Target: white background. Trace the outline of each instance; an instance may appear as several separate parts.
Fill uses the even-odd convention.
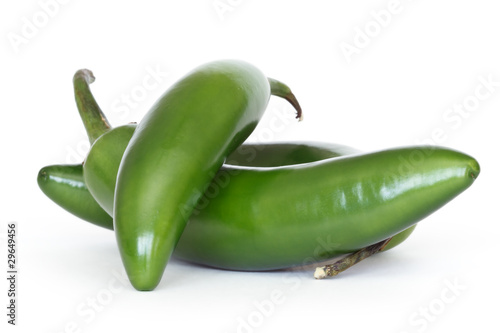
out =
[[[7,326],[10,332],[107,332],[111,330],[191,332],[283,332],[287,331],[388,332],[446,332],[497,331],[500,290],[498,283],[500,158],[498,152],[500,116],[500,32],[499,8],[495,1],[366,1],[259,1],[255,0],[151,1],[27,1],[1,3],[1,141],[1,260],[6,262],[5,232],[9,221],[18,222],[19,279],[18,286],[18,326],[13,328],[6,324],[7,285],[2,281],[0,295],[2,333]],[[372,257],[334,279],[319,281],[312,279],[312,270],[259,273],[230,272],[200,267],[173,260],[167,268],[160,286],[153,292],[136,292],[125,280],[117,279],[123,272],[113,233],[79,220],[52,203],[37,187],[36,174],[43,165],[82,161],[88,142],[75,105],[71,80],[76,69],[90,68],[96,77],[92,90],[113,126],[140,120],[155,100],[177,79],[203,62],[235,57],[253,63],[269,76],[280,79],[290,85],[303,106],[305,118],[302,123],[293,122],[293,110],[286,102],[272,97],[267,114],[252,137],[252,141],[313,140],[342,143],[367,151],[427,142],[440,132],[437,144],[457,149],[474,156],[481,163],[481,175],[472,187],[420,224],[409,240],[392,251]],[[462,115],[453,112],[453,106],[474,102],[477,87],[482,85],[481,78],[495,82],[489,94]],[[155,89],[140,88],[152,69],[162,71]],[[271,120],[287,112],[291,119],[279,118],[287,126],[273,127]],[[134,94],[133,106],[126,106],[122,96]],[[347,57],[341,47],[356,47],[356,52]],[[270,305],[275,294],[282,296]],[[361,35],[366,28],[371,36]]]

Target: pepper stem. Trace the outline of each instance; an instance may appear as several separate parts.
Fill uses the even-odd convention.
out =
[[[78,110],[85,127],[90,143],[93,144],[95,140],[110,129],[111,127],[106,117],[98,105],[88,86],[95,81],[95,78],[90,70],[86,69],[81,69],[76,72],[73,78],[73,82],[75,98]]]
[[[392,238],[392,237],[362,249],[343,258],[339,260],[332,264],[320,267],[317,267],[314,273],[314,279],[323,279],[327,277],[335,276],[351,267],[361,261],[378,252],[382,251]]]
[[[294,107],[297,112],[296,118],[302,121],[303,119],[302,110],[296,98],[289,87],[283,83],[277,80],[270,78],[268,78],[271,90],[271,94],[285,99]]]

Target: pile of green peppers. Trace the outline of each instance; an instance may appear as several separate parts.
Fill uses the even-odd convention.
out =
[[[413,146],[370,152],[361,152],[347,146],[313,142],[243,144],[261,119],[271,95],[282,97],[292,104],[301,120],[302,111],[294,95],[284,83],[267,77],[258,69],[244,61],[224,60],[202,65],[186,75],[164,93],[140,122],[112,128],[88,87],[95,79],[89,70],[80,70],[74,75],[73,82],[77,107],[92,146],[82,165],[49,165],[39,171],[37,180],[42,191],[58,205],[84,220],[114,231],[123,264],[132,285],[138,290],[153,290],[159,283],[171,254],[191,262],[223,269],[260,271],[286,268],[319,262],[356,251],[384,241],[384,251],[404,241],[411,233],[418,222],[444,205],[470,186],[479,174],[479,163],[469,155],[445,147]]]

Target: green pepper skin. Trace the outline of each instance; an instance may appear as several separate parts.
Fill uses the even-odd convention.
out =
[[[114,189],[119,164],[126,146],[132,135],[136,125],[125,125],[113,129],[106,133],[106,137],[97,143],[98,149],[87,157],[91,160],[86,161],[88,179],[95,188],[99,188],[101,192],[93,190],[101,200],[99,204],[90,192],[84,179],[82,164],[70,165],[52,165],[44,167],[38,172],[37,181],[39,186],[43,193],[55,203],[67,211],[80,218],[91,223],[113,231],[112,211],[113,207]],[[233,166],[271,167],[306,163],[360,152],[350,147],[334,144],[302,142],[302,143],[243,144],[229,156],[223,168],[231,172]],[[107,150],[105,146],[99,145],[105,142],[115,148]],[[100,162],[109,162],[109,168],[102,168]],[[117,159],[113,166],[111,160],[114,155]]]
[[[195,211],[176,249],[176,255],[182,259],[201,264],[225,269],[258,271],[284,268],[319,261],[355,251],[388,238],[410,227],[444,205],[471,185],[479,173],[479,164],[472,157],[453,150],[439,147],[432,148],[415,146],[354,155],[299,165],[264,169],[259,172],[242,166],[239,173],[225,182],[224,189],[205,203],[203,207]],[[219,173],[214,181],[219,177],[223,180],[225,176]]]
[[[347,146],[336,144],[320,142],[305,142],[275,143],[244,144],[237,148],[227,159],[225,163],[225,167],[232,166],[240,166],[262,168],[283,166],[301,164],[314,162],[330,158],[350,155],[362,152],[353,148]]]
[[[47,166],[41,169],[38,174],[37,179],[38,184],[43,193],[53,201],[69,212],[82,219],[102,227],[107,228],[113,223],[111,216],[107,214],[95,200],[88,190],[83,178],[83,168],[81,163],[74,165],[55,165]]]
[[[410,227],[400,232],[392,237],[390,241],[386,244],[386,246],[382,248],[381,252],[387,251],[395,247],[405,241],[413,232],[417,225],[418,224],[415,224]]]
[[[160,281],[168,261],[196,204],[227,156],[249,136],[262,116],[271,95],[271,89],[268,79],[256,67],[241,61],[232,60],[213,62],[199,67],[172,86],[156,103],[137,127],[121,161],[117,178],[113,216],[115,233],[122,260],[131,283],[138,290],[153,290]]]
[[[313,162],[315,158],[328,158],[323,153],[307,146],[296,146],[285,153],[273,157],[272,145],[243,146],[228,157],[228,163],[243,165],[265,165],[269,167],[243,167],[224,165],[215,177],[193,214],[175,250],[175,255],[185,260],[220,268],[242,270],[267,270],[291,267],[332,258],[341,254],[349,253],[390,237],[395,236],[384,250],[388,250],[404,241],[414,229],[416,223],[442,206],[468,187],[479,173],[479,165],[472,157],[446,148],[419,146],[395,149]],[[114,187],[121,151],[127,144],[119,141],[132,136],[133,126],[115,128],[95,142],[102,154],[116,158],[114,162],[108,160],[107,179],[101,180],[110,188]],[[335,147],[336,153],[353,154],[348,148]],[[301,165],[275,167],[288,161]],[[89,186],[97,180],[85,178]],[[112,134],[113,130],[125,132]],[[92,150],[87,158],[92,159]]]
[[[238,169],[232,166],[253,166],[258,173],[261,168],[300,164],[313,162],[325,159],[359,153],[359,151],[343,145],[324,143],[297,142],[293,143],[243,144],[229,156],[223,168],[224,172],[236,173]],[[82,164],[77,165],[55,165],[42,168],[38,175],[38,182],[43,192],[58,205],[76,216],[89,222],[113,231],[113,221],[88,190],[83,175]],[[91,183],[102,189],[100,197],[104,203],[110,203],[109,209],[112,213],[114,193],[112,189],[115,185],[119,162],[136,126],[137,125],[126,125],[112,129],[95,143],[98,149],[89,154],[86,162],[87,174]],[[393,248],[406,240],[416,226],[415,225],[393,237],[383,251]],[[203,221],[203,212],[196,217],[197,221]],[[109,168],[102,168],[99,163],[105,163],[106,161]],[[214,181],[210,186],[218,186]],[[102,193],[106,194],[110,198],[105,198]],[[215,235],[211,232],[208,237]],[[112,158],[116,159],[114,164]],[[89,173],[94,175],[89,177]]]
[[[111,215],[113,214],[114,194],[119,166],[125,150],[138,124],[128,124],[111,129],[96,140],[86,158],[83,167],[84,179],[92,195],[102,208]],[[231,173],[235,172],[231,166],[266,167],[273,167],[313,162],[329,158],[353,154],[361,152],[350,147],[336,144],[312,142],[295,143],[250,144],[242,144],[228,156],[223,169]]]
[[[110,130],[96,145],[97,150],[93,150],[86,161],[87,179],[94,187],[94,192],[102,202],[98,203],[88,188],[84,178],[82,164],[70,165],[53,165],[44,167],[38,172],[37,181],[43,193],[59,206],[76,216],[84,220],[107,229],[113,230],[112,212],[113,208],[114,190],[119,163],[126,147],[137,125],[125,125]],[[350,147],[335,144],[303,142],[303,143],[243,144],[229,156],[223,168],[231,172],[233,166],[271,167],[306,163],[360,152]],[[102,168],[101,163],[105,163],[109,168]]]
[[[103,134],[95,141],[85,159],[83,165],[83,176],[89,191],[98,203],[108,214],[112,216],[113,212],[116,182],[120,162],[137,126],[136,124],[129,124],[114,128]]]

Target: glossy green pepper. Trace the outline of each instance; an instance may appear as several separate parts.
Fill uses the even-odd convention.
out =
[[[175,251],[176,256],[189,261],[220,268],[240,270],[268,270],[290,267],[327,259],[343,254],[353,252],[397,234],[394,244],[404,240],[417,222],[441,207],[468,187],[479,174],[479,165],[472,157],[450,149],[435,147],[417,146],[364,153],[289,166],[272,167],[273,162],[259,156],[259,147],[243,147],[232,155],[234,160],[250,164],[254,161],[271,167],[241,167],[225,165],[219,171],[193,213]],[[95,183],[108,184],[99,188],[113,189],[121,154],[127,145],[126,138],[132,136],[134,125],[116,128],[100,137],[95,143],[84,166],[85,178],[89,188]],[[98,166],[103,160],[94,158],[94,150],[101,156],[107,156],[106,166]],[[95,194],[96,198],[103,194],[109,196],[113,194],[110,190]],[[98,173],[91,171],[99,169],[107,171]],[[113,201],[104,197],[103,203]],[[105,208],[112,211],[113,206]]]
[[[413,208],[413,217],[421,218],[430,213],[444,204],[449,200],[469,186],[472,181],[479,173],[479,167],[476,161],[469,156],[454,151],[441,148],[434,149],[413,147],[406,150],[406,153],[398,156],[396,160],[388,158],[379,161],[377,168],[382,173],[379,179],[385,179],[385,189],[380,182],[374,182],[375,188],[379,188],[378,196],[388,202],[382,202],[381,206],[385,212],[384,216],[393,213],[388,220],[401,218],[405,219],[405,210]],[[238,232],[245,231],[250,232],[254,231],[252,236],[256,243],[260,244],[264,239],[271,240],[268,246],[272,252],[274,241],[266,230],[267,226],[257,221],[251,220],[249,225],[243,225],[240,223],[231,223],[227,217],[227,212],[223,209],[218,210],[223,213],[226,219],[221,220],[217,220],[217,232],[209,227],[210,233],[204,234],[204,226],[190,222],[189,226],[194,225],[194,233],[189,237],[206,237],[210,238],[206,242],[223,246],[217,240],[224,239],[225,235],[221,235],[218,231],[222,231],[222,234],[235,233],[238,237]],[[253,260],[248,260],[243,255],[243,261],[239,260],[238,255],[252,249],[251,247],[247,248],[245,242],[235,248],[236,252],[234,257],[229,256],[229,261],[226,253],[223,253],[224,256],[222,261],[226,261],[225,266],[220,265],[221,258],[217,258],[217,253],[208,253],[209,258],[201,258],[195,253],[193,254],[189,248],[181,256],[188,260],[220,267],[231,267],[237,269],[249,270],[253,268],[245,267],[239,267],[248,263],[252,264]],[[321,247],[316,246],[306,257],[296,258],[298,260],[292,265],[298,265],[304,262],[305,259],[312,258],[321,260],[323,256],[321,252],[326,240],[329,249],[335,248],[340,249],[341,243],[334,243],[335,238],[331,238],[328,229],[321,240],[319,237],[317,245],[321,245]],[[208,218],[212,219],[209,223],[213,224],[216,220],[210,214],[214,212],[214,208],[211,208],[214,200],[222,200],[217,196],[210,200],[208,206],[201,205],[197,211],[199,214],[192,216],[191,220],[205,214]],[[275,232],[276,239],[281,242],[286,238],[287,234],[291,229],[281,220],[283,229],[278,230],[277,226],[279,223],[272,224],[271,233]],[[289,176],[295,172],[295,166],[288,171],[289,167],[274,168],[277,170],[266,169],[265,173],[261,171],[264,176],[263,180],[269,176],[268,171],[275,173],[277,179],[282,179],[286,178],[278,175],[278,169],[284,172]],[[351,200],[351,203],[359,205],[363,203],[362,199],[359,195],[361,190],[370,188],[369,176],[365,184],[360,184],[356,187],[358,196],[355,195],[350,197],[359,200]],[[259,251],[254,254],[257,257],[262,255],[265,261],[270,256],[278,256],[275,263],[278,268],[284,264],[279,257],[279,252],[266,253],[265,251]],[[310,219],[304,220],[306,224],[313,221],[314,225],[302,226],[301,230],[312,233],[306,236],[308,240],[313,233],[319,234],[316,225],[316,221]],[[376,225],[387,223],[385,219],[373,219],[370,230],[375,231],[379,226]],[[384,217],[376,205],[370,209],[375,213],[373,217],[377,218]],[[295,198],[300,197],[300,200],[310,199],[317,202],[318,195],[310,197],[296,194]],[[232,184],[235,177],[239,177],[241,173],[232,177],[228,187],[235,193],[239,193]],[[224,184],[222,181],[225,177],[220,178],[218,174],[212,183],[219,184]],[[245,184],[245,178],[251,173],[247,168],[243,168],[245,177],[240,180]],[[258,199],[256,204],[252,203],[257,209],[266,201]],[[297,245],[293,236],[289,243],[290,248]],[[393,190],[399,189],[399,191],[387,191],[392,183],[386,180],[392,179]],[[260,191],[259,194],[267,195],[271,192],[270,188],[268,191]],[[420,199],[416,208],[412,206],[415,199]],[[311,168],[311,163],[297,167],[304,168]],[[333,177],[341,177],[337,174],[328,174],[326,178]],[[293,202],[286,206],[297,207],[299,204]],[[277,195],[284,193],[288,194],[288,190],[280,190]],[[370,196],[366,195],[366,203],[369,207]],[[387,154],[387,152],[381,152],[373,154],[376,156]],[[334,229],[337,220],[330,220]],[[305,207],[310,206],[315,204],[301,203]],[[190,235],[187,228],[183,235]],[[391,192],[394,196],[393,200],[389,200]],[[402,206],[404,208],[402,212],[396,209]],[[268,266],[256,269],[272,269]],[[183,250],[178,246],[176,253]],[[431,207],[425,207],[425,203],[429,203]],[[342,235],[337,233],[332,236],[337,237]],[[406,234],[410,228],[400,234]],[[361,237],[365,237],[366,233],[361,233]],[[332,200],[335,196],[331,196],[327,199]],[[323,165],[325,161],[316,163]],[[372,163],[364,168],[370,168]],[[386,169],[386,165],[391,165],[391,167]],[[243,191],[248,195],[248,189]],[[241,198],[242,201],[248,201],[248,197],[244,200]],[[317,227],[324,227],[323,223]],[[192,246],[199,246],[195,242]],[[392,207],[393,211],[386,209]],[[358,184],[363,182],[358,179]],[[220,207],[220,202],[215,207]],[[352,160],[348,156],[346,160]],[[390,170],[397,171],[394,174]],[[427,191],[431,195],[425,195]],[[272,206],[273,202],[272,200],[269,205]],[[180,244],[184,242],[182,237]],[[252,201],[257,199],[251,197]],[[388,173],[390,177],[385,177]],[[357,168],[362,167],[358,164]],[[361,172],[358,176],[363,175]],[[365,157],[365,155],[357,155]],[[374,194],[378,194],[375,190]],[[440,196],[438,192],[442,192]],[[353,227],[357,224],[353,223]],[[256,187],[261,189],[261,186]]]
[[[260,172],[264,168],[308,163],[330,158],[358,153],[360,152],[350,147],[334,144],[306,142],[300,143],[243,144],[229,156],[223,168],[230,173],[235,173],[240,169],[234,166],[255,167],[255,172]],[[58,205],[77,216],[96,225],[112,230],[113,226],[112,218],[97,202],[89,191],[83,177],[82,164],[76,165],[60,165],[48,166],[41,169],[38,175],[38,183],[43,192]],[[97,162],[102,163],[109,163],[111,156],[118,152],[120,159],[136,125],[128,125],[112,129],[96,143],[96,151],[89,155],[92,164]],[[103,179],[99,180],[98,176],[91,177],[91,181],[97,181],[102,188],[101,199],[109,204],[108,210],[112,211],[113,193],[106,190],[106,183],[115,183],[118,166],[116,162],[115,166],[107,164],[110,170],[97,164],[92,168],[87,164],[88,170],[97,171]],[[383,251],[393,248],[406,240],[414,229],[415,225],[393,237]],[[105,160],[96,161],[94,154],[98,154]],[[210,232],[206,237],[217,237],[216,233]],[[202,221],[204,215],[198,213],[197,220]],[[102,194],[111,195],[111,199],[105,199]],[[216,183],[212,183],[208,188],[218,186]],[[184,232],[182,237],[186,237]],[[219,190],[224,191],[223,187]]]
[[[84,220],[107,229],[113,230],[112,209],[113,211],[114,186],[119,165],[115,162],[120,160],[136,126],[131,124],[114,128],[99,141],[87,158],[87,178],[94,188],[94,192],[100,203],[94,197],[90,192],[84,179],[82,164],[70,165],[52,165],[44,167],[39,171],[37,178],[38,185],[44,194],[63,209]],[[229,171],[234,166],[272,167],[313,162],[328,158],[343,156],[359,152],[353,148],[342,145],[312,142],[294,143],[251,144],[244,144],[237,148],[227,159],[225,166]],[[232,172],[238,172],[235,167]]]
[[[352,252],[388,238],[410,227],[444,205],[471,185],[479,173],[479,164],[472,157],[450,149],[414,146],[353,155],[300,165],[271,168],[258,172],[242,167],[239,173],[228,180],[222,192],[199,202],[203,204],[195,211],[176,250],[176,255],[185,260],[220,268],[239,270],[265,270],[283,268],[301,264],[306,260],[313,262]],[[213,181],[227,177],[222,169]],[[207,237],[213,230],[217,230],[216,236]]]
[[[115,233],[122,260],[131,283],[138,290],[153,290],[160,281],[168,261],[194,208],[215,174],[229,154],[245,141],[252,132],[263,114],[277,81],[271,81],[255,67],[242,61],[228,60],[208,63],[197,68],[176,83],[161,97],[144,117],[131,138],[119,167],[115,192],[113,216]]]

